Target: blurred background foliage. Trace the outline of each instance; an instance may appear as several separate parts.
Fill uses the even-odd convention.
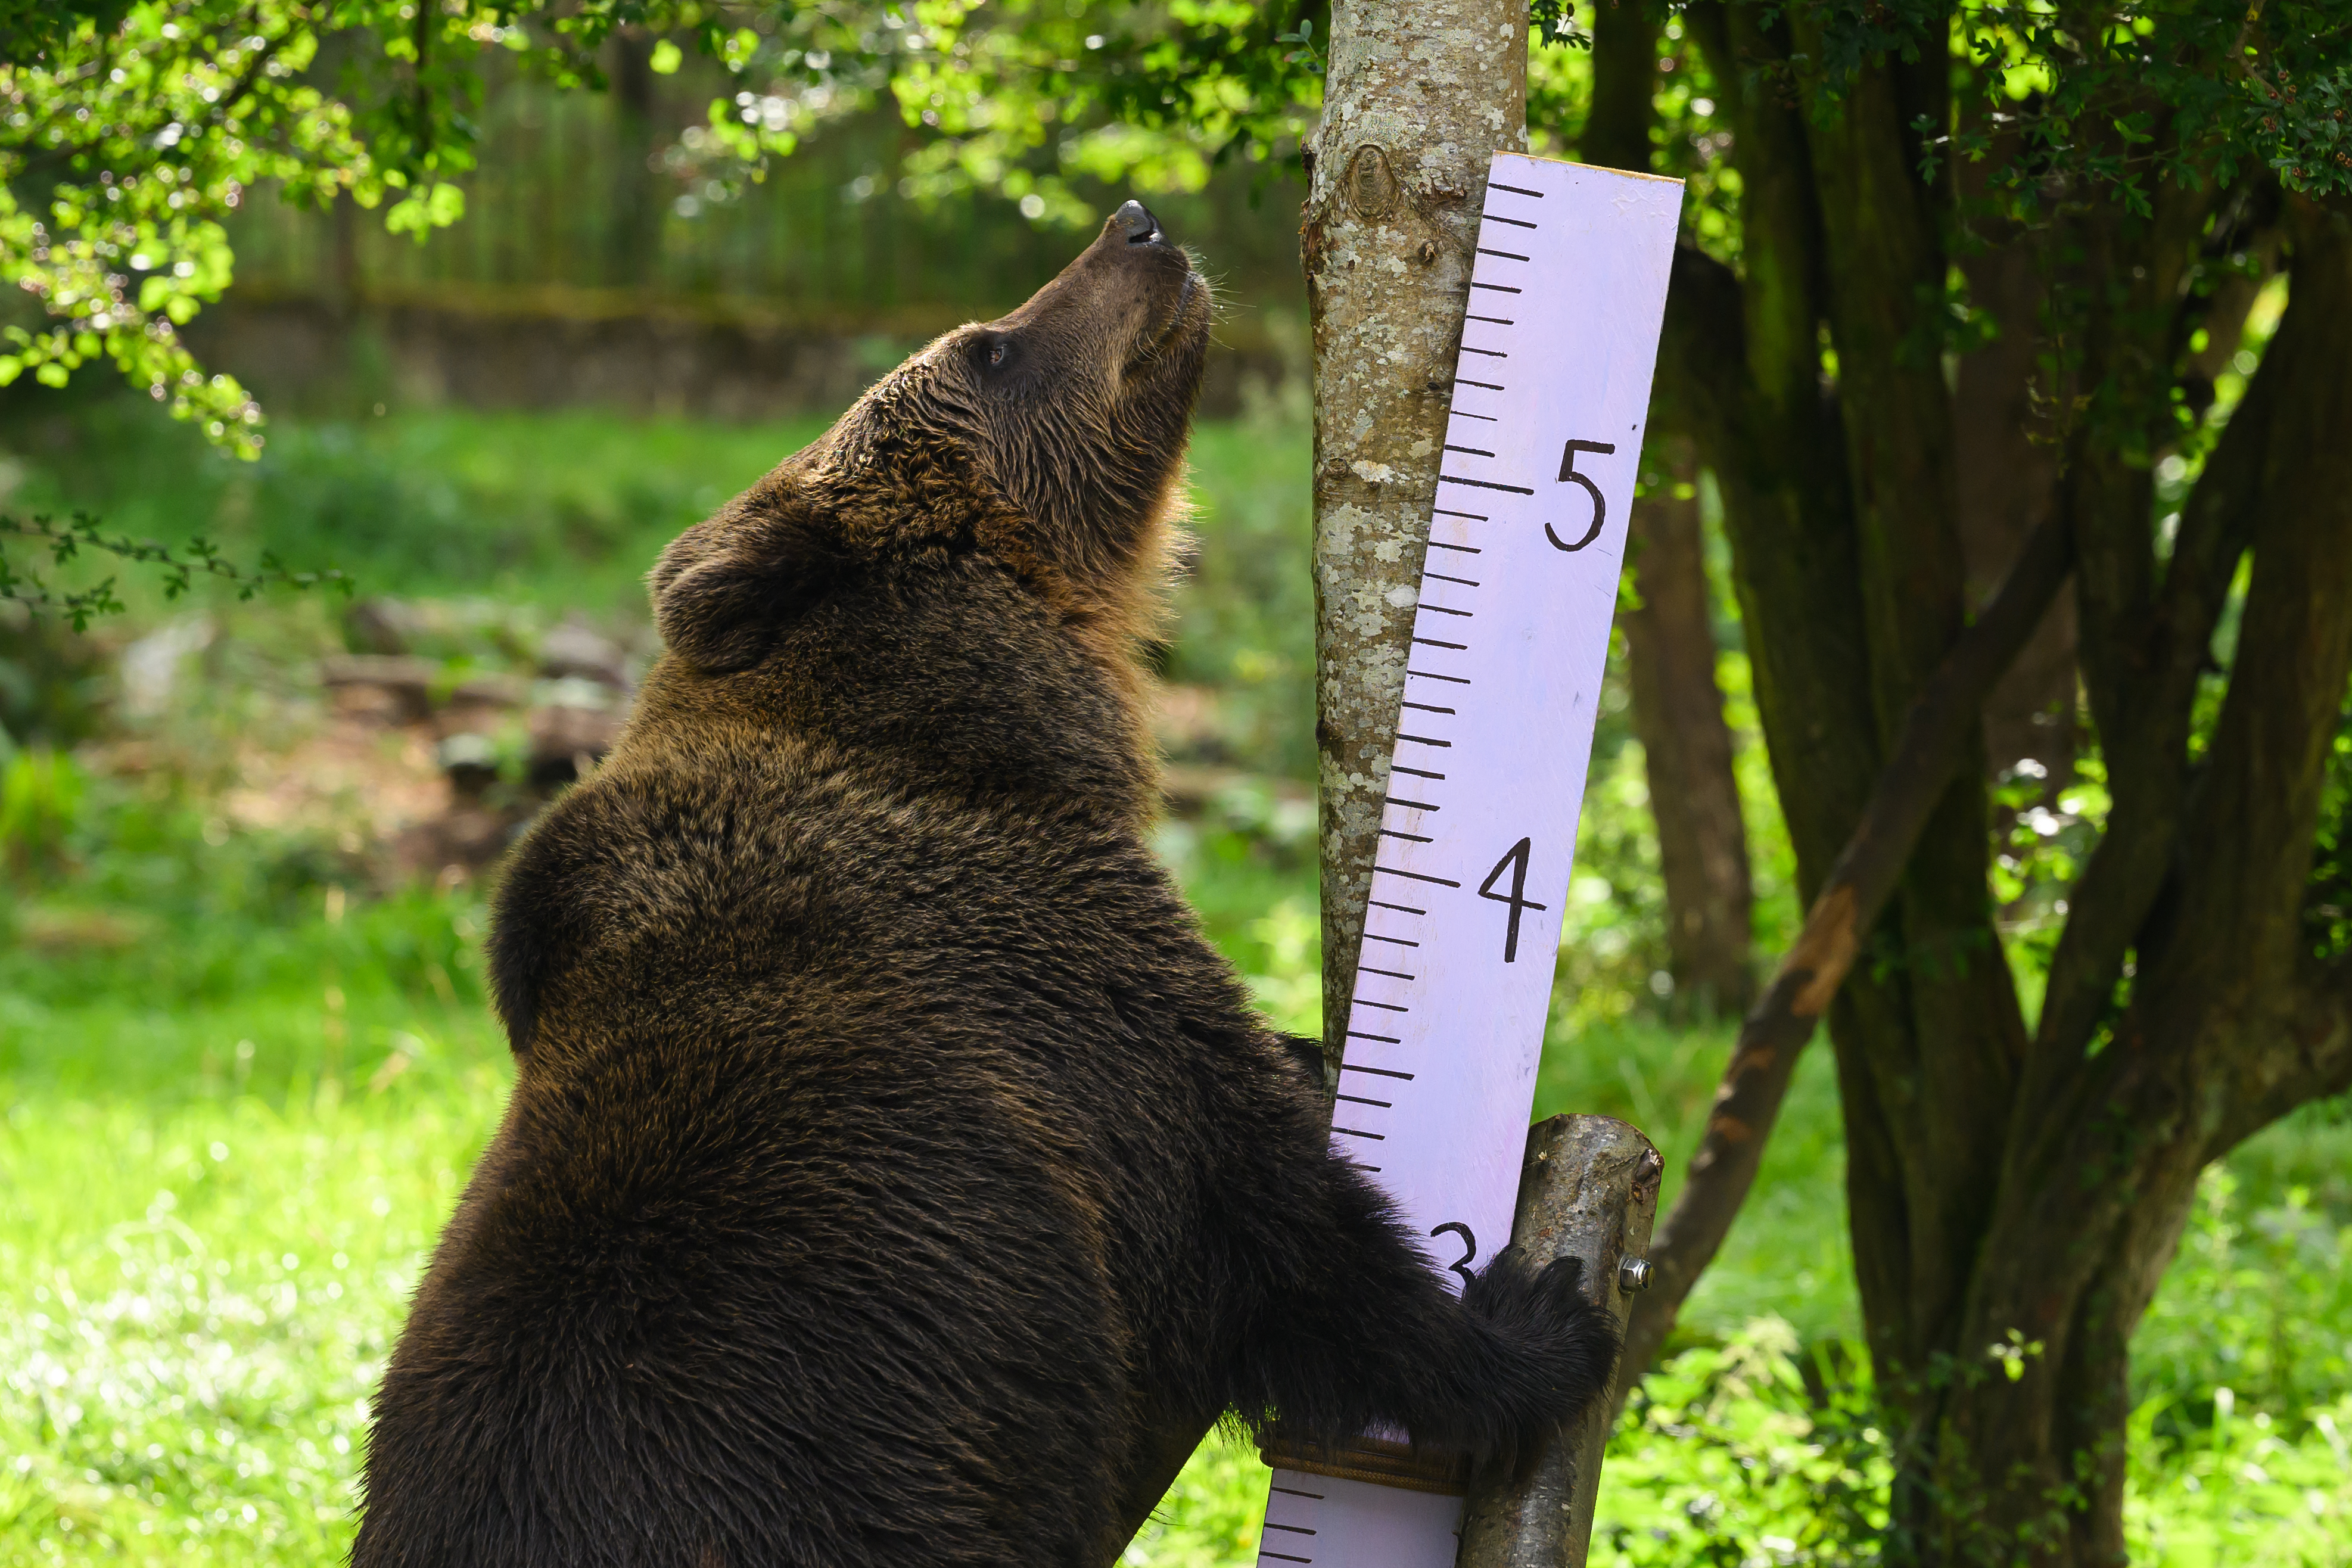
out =
[[[132,382],[24,374],[0,398],[0,509],[99,515],[120,532],[346,570],[358,596],[163,595],[150,576],[88,558],[54,569],[63,587],[114,577],[128,610],[83,635],[0,604],[0,1563],[324,1562],[344,1549],[370,1393],[430,1243],[497,1118],[511,1069],[480,985],[486,888],[503,844],[607,739],[654,645],[640,580],[660,545],[818,432],[858,388],[935,330],[1012,306],[1057,268],[1129,178],[1224,281],[1225,309],[1193,461],[1196,547],[1158,647],[1170,803],[1157,842],[1207,926],[1279,1024],[1318,1027],[1307,380],[1290,174],[1319,10],[1172,2],[1161,8],[1013,5],[1034,50],[972,76],[988,18],[958,7],[805,7],[746,41],[702,10],[636,14],[514,41],[469,10],[435,12],[490,63],[425,132],[336,199],[295,168],[147,158],[154,207],[122,244],[160,245],[113,294],[141,311],[69,352],[122,362]],[[1895,1440],[1874,1424],[1846,1238],[1834,1063],[1817,1051],[1802,1064],[1753,1199],[1615,1442],[1597,1563],[1844,1563],[1869,1561]],[[2135,1349],[2133,1551],[2151,1564],[2352,1562],[2352,1107],[2308,1106],[2217,1168]],[[1669,1202],[1708,1108],[1732,1029],[1677,954],[1627,637],[1645,601],[1636,560],[1605,686],[1537,1106],[1631,1119],[1667,1153]],[[1751,975],[1783,948],[1798,918],[1710,483],[1657,453],[1644,482],[1654,517],[1677,506],[1699,569],[1698,650],[1724,729],[1749,896],[1735,958]],[[2030,936],[2105,816],[2095,753],[2053,800],[2024,773],[2004,780],[2003,919]],[[1250,1454],[1213,1441],[1129,1555],[1138,1564],[1250,1562],[1265,1476]],[[1736,182],[1721,165],[1707,86],[1668,26],[1661,50],[1661,163],[1692,175],[1691,229],[1720,255],[1737,251]],[[1255,71],[1252,105],[1211,136],[1120,139],[1173,78],[1213,96]],[[1107,16],[1178,39],[1108,86],[1059,68]],[[317,40],[353,104],[392,113],[417,62],[363,58],[364,34]],[[1534,56],[1537,141],[1583,114],[1584,56],[1557,47]],[[1054,117],[975,111],[1009,71]],[[53,318],[20,288],[21,356]],[[931,76],[882,68],[907,49],[937,55]],[[8,20],[38,35],[84,12]],[[2259,309],[2234,377],[2263,347]]]

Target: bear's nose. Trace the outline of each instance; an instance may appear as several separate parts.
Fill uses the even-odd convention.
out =
[[[1124,230],[1130,245],[1137,245],[1163,241],[1165,237],[1156,216],[1139,201],[1129,199],[1113,215]]]

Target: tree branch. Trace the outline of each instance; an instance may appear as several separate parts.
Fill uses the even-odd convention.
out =
[[[2216,1137],[2233,1141],[2342,1079],[2347,1069],[2341,990],[2315,984],[2304,910],[2329,763],[2352,674],[2352,450],[2341,438],[2352,416],[2352,390],[2342,372],[2352,349],[2352,240],[2308,203],[2300,203],[2290,305],[2270,355],[2282,380],[2262,485],[2263,504],[2241,634],[2222,707],[2186,820],[2179,919],[2164,920],[2142,946],[2147,976],[2137,984],[2155,1035],[2180,1035],[2203,1070],[2229,1088]],[[2182,1027],[2188,1009],[2168,1000],[2202,997],[2218,1016],[2201,1028]]]
[[[1634,0],[1601,1],[1595,12],[1591,44],[1592,104],[1578,147],[1580,157],[1589,163],[1639,172],[1651,168],[1651,139],[1656,72],[1654,48],[1656,28],[1645,7]]]
[[[2053,391],[2068,456],[2061,502],[2073,513],[2078,556],[2079,662],[2091,712],[2112,764],[2120,753],[2136,752],[2137,730],[2148,715],[2135,700],[2158,584],[2158,558],[2149,518],[2154,487],[2146,450],[2168,443],[2177,359],[2171,339],[2200,235],[2218,199],[2210,182],[2187,182],[2156,181],[2151,211],[2138,215],[2113,198],[2088,200],[2061,226],[2064,244],[2080,254],[2079,272],[2061,286],[2053,301],[2079,317],[2072,331],[2083,347]],[[2137,784],[2137,771],[2111,764],[2109,778],[2119,797]],[[2062,367],[2068,360],[2062,340],[2053,339]],[[2170,117],[2158,116],[2164,137],[2172,135]],[[2086,132],[2105,142],[2110,132]]]
[[[2137,787],[2118,794],[2104,833],[2070,899],[2071,911],[2051,964],[2020,1107],[2038,1104],[2053,1078],[2089,1037],[2108,1005],[2126,952],[2135,942],[2172,863],[2186,800],[2189,735],[2197,685],[2239,559],[2251,538],[2264,499],[2263,470],[2279,407],[2283,367],[2268,358],[2252,382],[2186,503],[2153,620],[2137,630],[2132,661],[2145,673],[2132,698],[2131,735],[2107,737],[2111,775],[2128,770]]]
[[[1922,831],[1971,742],[1982,701],[2032,631],[2072,570],[2071,539],[2063,521],[2053,517],[2031,536],[1997,595],[1929,676],[1906,718],[1899,739],[1857,826],[1811,906],[1797,943],[1783,959],[1766,994],[1747,1016],[1683,1188],[1651,1251],[1654,1284],[1636,1304],[1618,1378],[1620,1406],[1670,1332],[1683,1301],[1718,1249],[1752,1183],[1798,1057],[1853,964],[1864,937],[1885,905]]]
[[[1675,247],[1662,339],[1657,396],[1675,424],[1698,442],[1714,467],[1735,459],[1741,442],[1743,395],[1746,383],[1744,309],[1738,279],[1730,268],[1686,243]]]
[[[236,586],[240,599],[251,599],[272,585],[301,589],[332,584],[350,595],[353,581],[339,569],[308,572],[289,571],[267,552],[255,569],[241,568],[228,562],[211,541],[197,535],[178,553],[155,542],[106,535],[96,519],[78,512],[69,523],[58,524],[45,514],[24,520],[0,513],[0,535],[36,540],[59,566],[94,550],[134,563],[156,566],[165,598],[176,599],[190,591],[195,575],[209,575]],[[35,574],[18,571],[0,554],[0,601],[16,604],[36,614],[47,611],[63,616],[80,633],[97,617],[124,611],[111,576],[80,592],[55,589]]]
[[[2302,1005],[2241,1069],[2230,1109],[2207,1145],[2207,1160],[2218,1159],[2248,1137],[2305,1103],[2352,1091],[2352,957],[2314,970],[2303,988]]]

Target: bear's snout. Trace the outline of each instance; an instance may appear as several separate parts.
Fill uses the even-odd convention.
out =
[[[1130,198],[1117,210],[1113,221],[1123,228],[1129,244],[1133,245],[1167,243],[1166,237],[1156,216],[1138,200]]]

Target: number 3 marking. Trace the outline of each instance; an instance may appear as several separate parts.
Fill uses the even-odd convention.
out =
[[[1433,1228],[1429,1234],[1433,1237],[1451,1233],[1458,1233],[1465,1248],[1460,1258],[1445,1267],[1460,1275],[1466,1284],[1475,1279],[1469,1266],[1476,1256],[1477,1247],[1474,1233],[1466,1225],[1460,1222],[1447,1222]]]
[[[1579,452],[1611,455],[1617,449],[1614,444],[1572,439],[1567,441],[1558,479],[1558,482],[1570,482],[1581,486],[1591,498],[1593,510],[1590,526],[1584,534],[1573,543],[1564,542],[1548,521],[1544,528],[1552,546],[1565,552],[1576,552],[1587,547],[1600,535],[1606,514],[1606,504],[1602,492],[1589,476],[1576,471],[1575,463]]]

